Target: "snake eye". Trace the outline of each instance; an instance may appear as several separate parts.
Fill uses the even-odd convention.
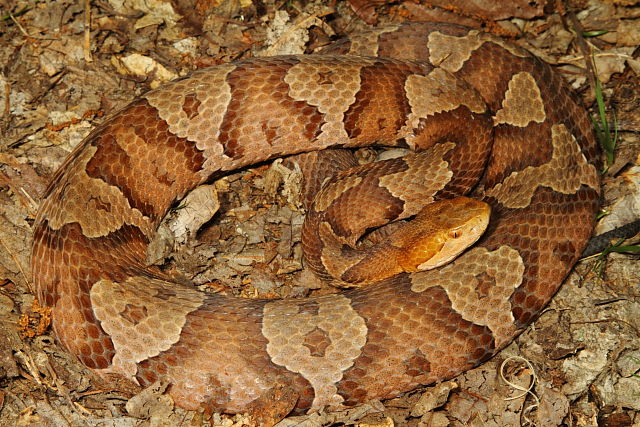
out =
[[[449,237],[453,239],[456,239],[462,236],[462,234],[461,230],[453,230],[449,231]]]

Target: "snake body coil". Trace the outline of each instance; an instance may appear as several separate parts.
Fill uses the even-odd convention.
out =
[[[349,405],[375,398],[388,398],[421,385],[449,378],[488,359],[521,332],[550,300],[580,255],[592,229],[599,196],[596,146],[587,114],[549,66],[527,52],[490,35],[457,26],[437,24],[409,24],[375,29],[332,47],[329,56],[314,55],[260,58],[204,69],[145,94],[96,128],[63,164],[51,181],[37,216],[32,257],[33,278],[40,301],[52,308],[54,330],[61,343],[87,366],[101,373],[115,372],[146,386],[159,379],[170,382],[170,393],[181,407],[241,411],[273,388],[284,384],[297,394],[297,411]],[[143,265],[147,245],[168,208],[190,190],[215,175],[280,156],[323,149],[330,146],[361,147],[377,143],[431,151],[436,158],[432,199],[467,193],[492,205],[492,216],[487,232],[475,246],[450,264],[432,271],[397,275],[368,286],[331,295],[298,300],[248,300],[201,293],[194,288],[171,282],[161,271]],[[416,168],[407,161],[375,180],[381,208],[396,216],[422,202],[405,180]],[[337,198],[358,197],[348,185],[321,202],[331,211]],[[327,265],[326,270],[347,271],[338,265]]]

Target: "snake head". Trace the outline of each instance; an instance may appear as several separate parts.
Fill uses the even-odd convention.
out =
[[[412,222],[412,238],[405,245],[406,255],[401,262],[405,271],[409,272],[429,270],[446,264],[452,261],[480,238],[488,226],[491,209],[487,203],[466,197],[461,196],[452,199],[439,201],[426,206],[420,212]]]

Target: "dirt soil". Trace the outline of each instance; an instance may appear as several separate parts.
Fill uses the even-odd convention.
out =
[[[202,67],[262,55],[310,53],[337,38],[373,24],[411,20],[446,20],[484,28],[514,40],[557,67],[595,115],[595,92],[585,59],[593,55],[610,122],[617,126],[616,160],[604,175],[603,217],[596,228],[599,233],[639,219],[640,211],[640,1],[630,0],[515,1],[406,1],[362,0],[322,2],[255,0],[86,0],[0,0],[0,351],[0,426],[27,425],[81,426],[186,425],[251,425],[251,418],[180,410],[158,385],[142,391],[128,386],[124,390],[95,376],[59,347],[49,329],[46,314],[36,307],[30,285],[31,226],[47,181],[73,147],[106,117],[151,88]],[[277,426],[359,425],[364,426],[640,426],[640,265],[637,254],[614,253],[582,260],[543,314],[514,342],[487,363],[450,381],[385,401],[373,401],[349,410],[285,418]],[[300,176],[278,161],[225,177],[203,190],[205,197],[194,205],[213,213],[218,207],[211,194],[218,192],[221,209],[211,220],[186,208],[170,214],[164,238],[157,240],[153,260],[190,278],[201,289],[246,297],[295,297],[331,291],[301,271],[300,228],[303,218],[296,194]],[[582,25],[583,47],[577,41],[574,17]]]

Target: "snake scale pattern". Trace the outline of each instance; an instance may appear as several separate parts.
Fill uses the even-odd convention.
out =
[[[78,146],[52,178],[36,219],[32,257],[33,279],[40,302],[52,308],[53,328],[60,342],[85,365],[102,374],[115,373],[145,386],[157,380],[167,381],[174,401],[187,409],[206,408],[235,412],[244,410],[274,388],[284,385],[296,395],[295,412],[348,406],[374,398],[388,398],[417,387],[454,376],[485,361],[519,334],[549,301],[579,257],[591,233],[599,201],[598,151],[587,113],[552,68],[524,50],[489,34],[448,24],[413,23],[376,28],[329,47],[328,54],[257,58],[203,69],[145,94],[101,124]],[[480,241],[452,263],[431,271],[399,274],[370,285],[325,296],[287,300],[240,299],[201,292],[192,287],[172,282],[162,271],[144,265],[146,247],[167,210],[194,187],[226,172],[278,157],[333,147],[362,147],[377,144],[430,151],[435,161],[432,195],[416,197],[404,178],[415,170],[408,160],[377,179],[381,203],[397,217],[419,203],[465,193],[490,204],[492,211],[489,227]],[[332,203],[353,190],[349,182],[321,203],[329,210],[340,211]],[[347,268],[331,264],[326,270]]]

